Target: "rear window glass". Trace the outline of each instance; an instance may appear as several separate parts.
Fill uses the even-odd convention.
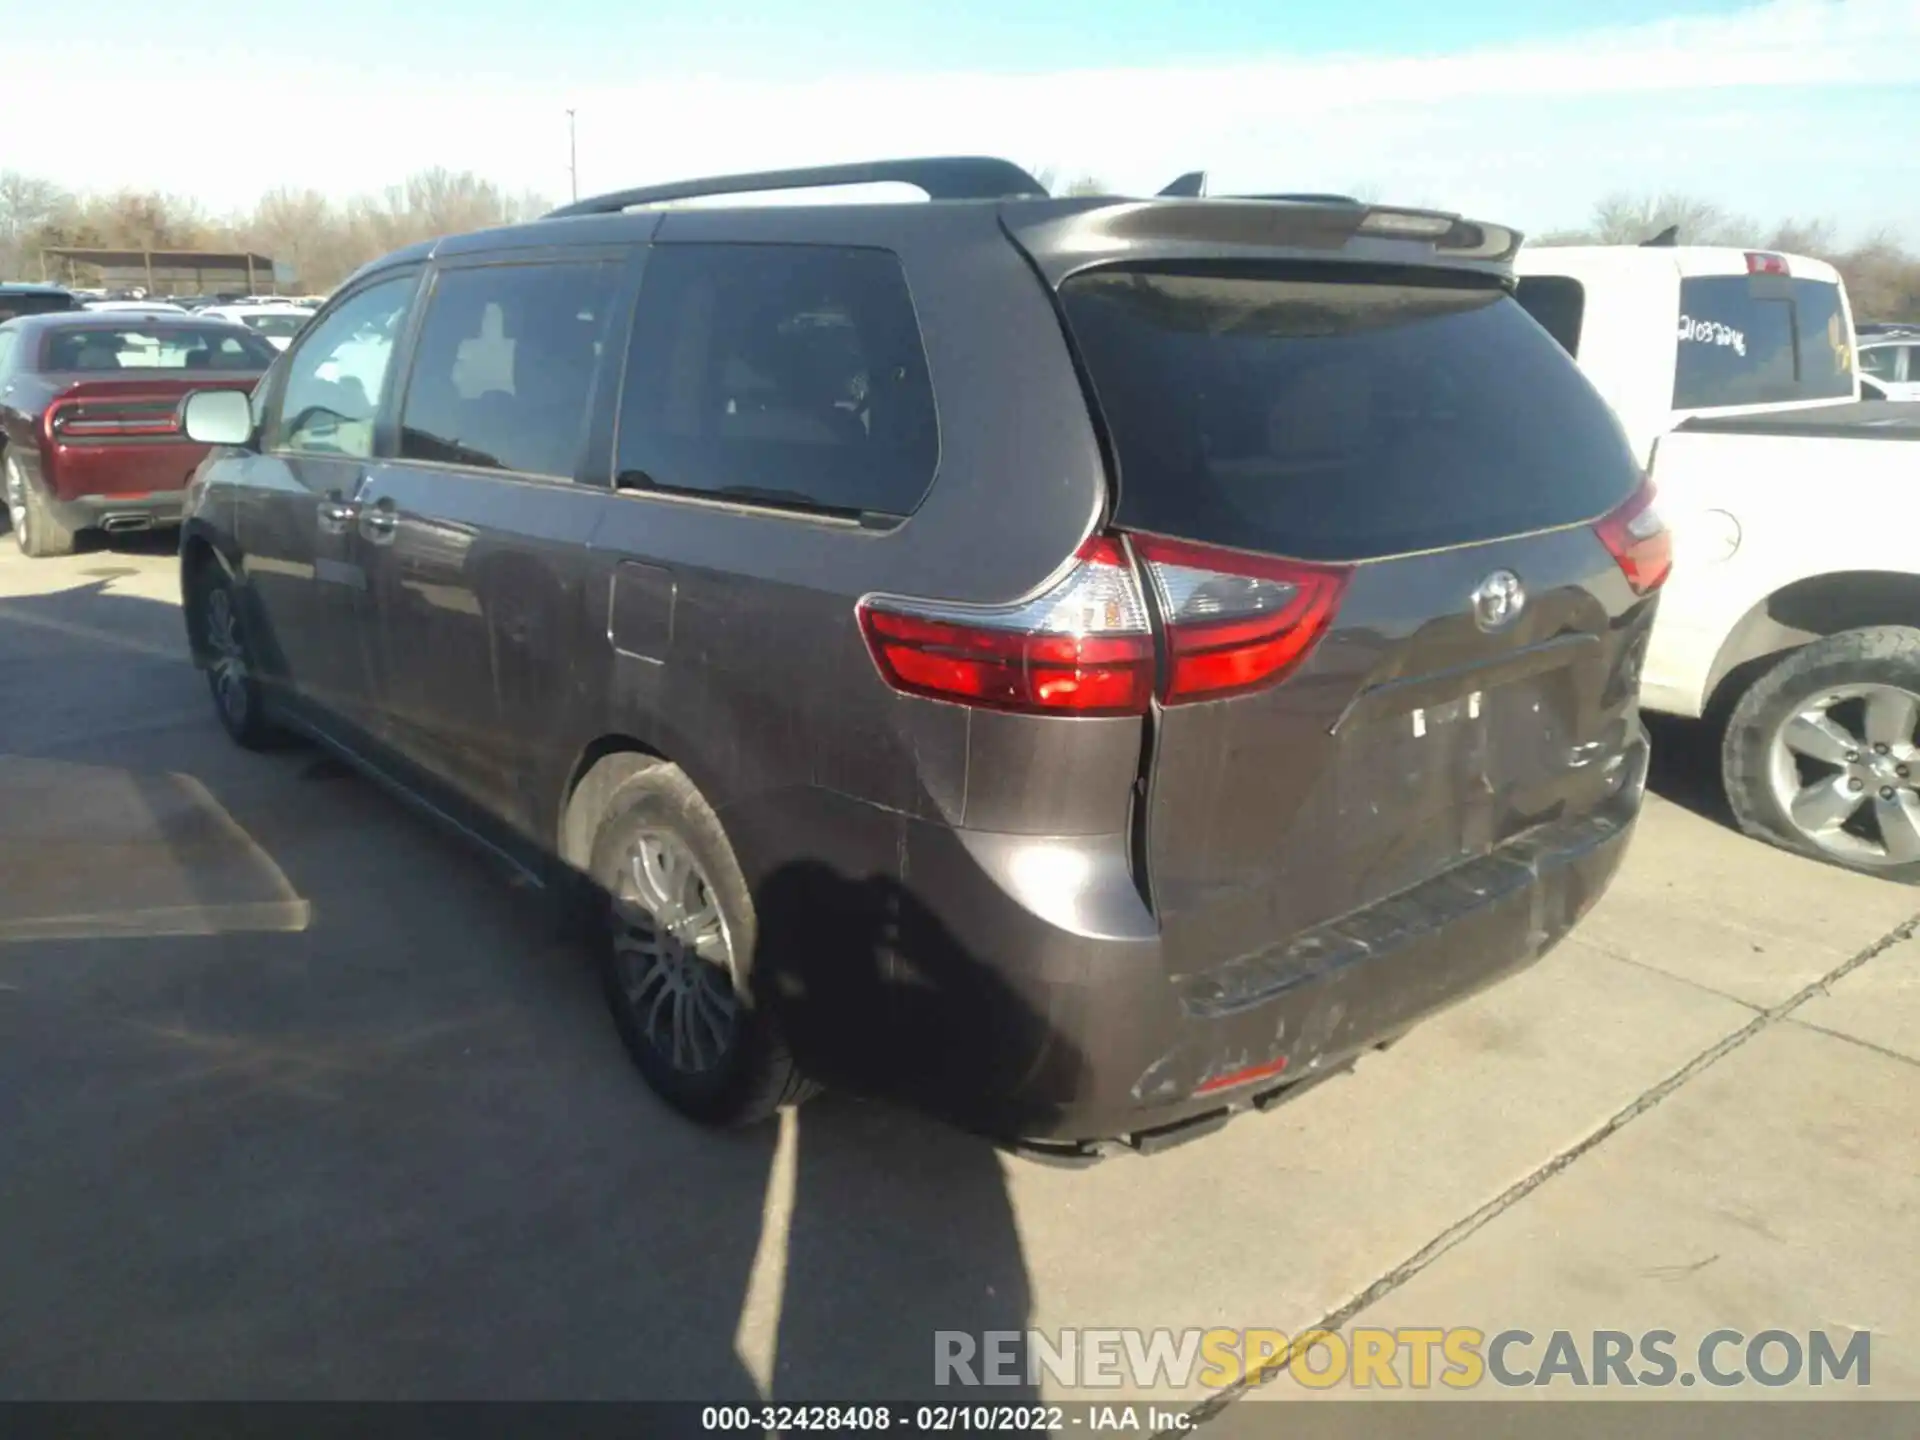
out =
[[[618,483],[625,488],[658,489],[838,514],[904,515],[915,509],[932,483],[938,456],[934,401],[918,325],[898,259],[882,250],[814,246],[723,245],[657,246],[647,263],[634,323],[618,429]]]
[[[1584,288],[1580,282],[1569,277],[1541,276],[1521,278],[1518,283],[1517,298],[1521,306],[1572,356],[1577,357],[1584,316]]]
[[[179,327],[163,325],[91,326],[57,330],[47,336],[41,356],[42,369],[53,371],[107,371],[123,369],[168,369],[263,370],[275,359],[275,349],[251,335],[234,330]]]
[[[243,315],[240,322],[253,331],[271,340],[276,338],[287,339],[297,336],[311,317],[304,315],[270,314],[263,315]]]
[[[77,302],[64,293],[0,292],[0,322],[19,316],[65,312],[79,308]]]
[[[1119,522],[1132,528],[1309,559],[1350,560],[1465,544],[1596,518],[1630,495],[1639,473],[1621,430],[1566,353],[1504,291],[1242,274],[1156,273],[1122,270],[1091,273],[1065,284],[1063,302],[1113,438],[1119,472]]]
[[[1691,410],[1848,397],[1853,394],[1853,369],[1838,285],[1778,276],[1696,276],[1682,280],[1673,408]]]

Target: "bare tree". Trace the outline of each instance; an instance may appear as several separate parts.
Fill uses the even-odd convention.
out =
[[[1596,206],[1590,228],[1591,239],[1602,244],[1637,244],[1671,227],[1678,227],[1678,243],[1718,245],[1758,244],[1760,228],[1749,220],[1730,214],[1717,205],[1699,198],[1671,193],[1657,196],[1609,195]]]
[[[19,277],[25,273],[31,258],[29,240],[42,227],[54,219],[63,207],[71,204],[71,198],[53,182],[14,170],[0,171],[0,278]]]

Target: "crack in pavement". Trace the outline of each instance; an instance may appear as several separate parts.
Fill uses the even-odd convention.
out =
[[[1762,1033],[1789,1018],[1793,1011],[1878,955],[1920,933],[1920,914],[1916,914],[1775,1006],[1759,1010],[1751,1021],[1729,1034],[1648,1089],[1576,1143],[1554,1155],[1511,1187],[1447,1228],[1356,1295],[1300,1332],[1336,1331],[1373,1303],[1393,1292],[1632,1121],[1654,1107],[1706,1069]],[[1227,1406],[1285,1372],[1297,1346],[1292,1341],[1260,1371],[1183,1412],[1184,1428],[1159,1432],[1170,1438],[1219,1415]]]

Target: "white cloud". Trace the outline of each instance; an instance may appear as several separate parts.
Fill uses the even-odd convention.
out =
[[[778,82],[681,75],[570,90],[563,76],[539,78],[305,67],[277,58],[270,69],[219,68],[222,124],[183,147],[152,144],[136,125],[155,88],[138,54],[124,54],[126,108],[68,113],[71,88],[56,66],[15,56],[0,95],[0,133],[15,137],[6,162],[87,187],[146,184],[197,195],[215,206],[239,205],[280,181],[344,192],[377,187],[429,163],[479,170],[511,186],[566,193],[566,106],[578,110],[580,181],[589,191],[687,175],[896,154],[982,152],[1097,174],[1117,187],[1154,187],[1187,168],[1208,167],[1218,190],[1345,187],[1365,183],[1387,195],[1490,214],[1535,228],[1577,220],[1600,192],[1688,188],[1750,212],[1830,214],[1854,231],[1891,223],[1920,235],[1920,204],[1906,137],[1920,129],[1920,89],[1908,91],[1880,147],[1854,132],[1855,88],[1893,56],[1920,54],[1920,0],[1780,0],[1735,14],[1685,18],[1433,57],[1264,58],[1241,64],[996,75],[956,73],[862,74]],[[89,94],[114,87],[112,55],[89,57]]]

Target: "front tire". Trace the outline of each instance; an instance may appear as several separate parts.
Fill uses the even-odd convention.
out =
[[[73,554],[75,546],[75,532],[58,521],[43,499],[28,481],[23,468],[15,456],[7,455],[4,464],[5,497],[15,541],[22,554],[30,558],[48,558]]]
[[[242,613],[232,582],[215,563],[204,565],[191,590],[193,636],[205,670],[217,718],[231,739],[247,750],[268,750],[284,743],[287,734],[269,720]]]
[[[1745,833],[1782,848],[1855,871],[1908,884],[1920,883],[1920,664],[1920,628],[1874,627],[1843,632],[1796,650],[1760,677],[1735,705],[1722,742],[1722,777],[1735,819]]]
[[[762,1120],[812,1094],[769,1015],[754,1005],[748,980],[758,929],[750,892],[718,818],[684,773],[668,762],[636,759],[632,771],[608,790],[593,831],[590,870],[606,920],[599,943],[604,989],[625,1047],[650,1086],[683,1115],[710,1126],[742,1126]]]

